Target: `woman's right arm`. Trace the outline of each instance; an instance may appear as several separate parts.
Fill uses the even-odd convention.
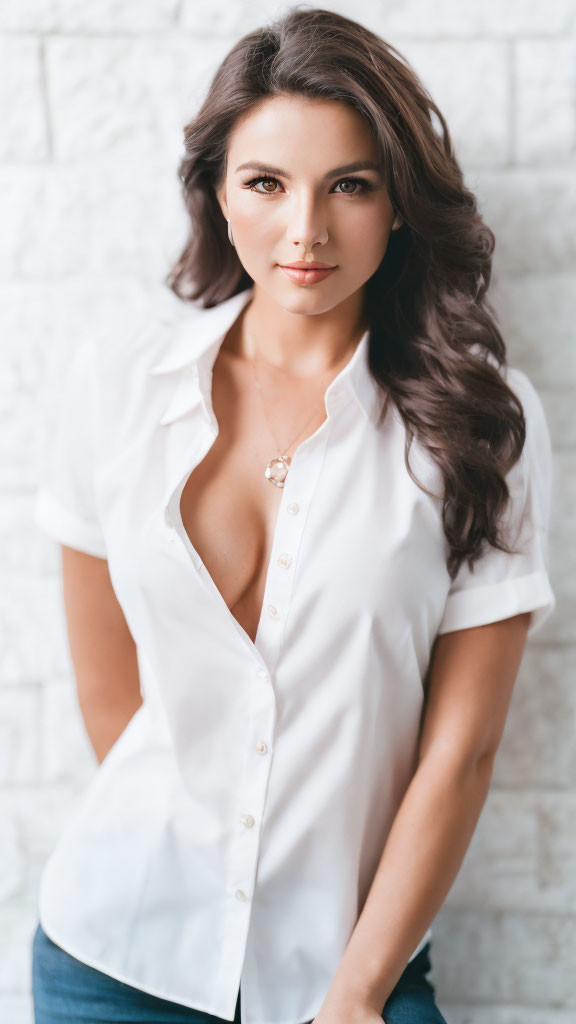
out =
[[[75,675],[79,703],[87,734],[100,764],[142,703],[136,646],[111,583],[107,560],[61,544],[63,592],[69,648]]]

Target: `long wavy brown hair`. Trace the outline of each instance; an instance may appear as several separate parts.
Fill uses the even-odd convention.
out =
[[[369,368],[399,410],[406,430],[405,463],[411,478],[426,491],[409,466],[409,451],[415,435],[440,469],[444,483],[442,521],[449,548],[447,567],[452,580],[465,558],[470,569],[487,544],[510,552],[499,532],[499,521],[510,495],[505,476],[524,450],[526,427],[522,405],[500,372],[506,364],[506,348],[487,298],[495,237],[480,215],[475,195],[465,186],[445,118],[399,50],[360,24],[328,10],[299,5],[280,18],[241,37],[218,67],[201,108],[184,130],[185,154],[178,168],[190,222],[188,243],[164,281],[179,298],[210,308],[254,284],[228,240],[226,223],[215,194],[225,178],[228,142],[238,120],[267,98],[286,94],[347,103],[367,120],[378,143],[389,199],[404,221],[391,235],[382,262],[364,287],[370,326]]]

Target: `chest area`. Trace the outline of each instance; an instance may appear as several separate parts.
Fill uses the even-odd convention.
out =
[[[357,627],[367,634],[397,638],[420,623],[425,640],[441,614],[445,572],[440,507],[411,481],[404,464],[405,435],[400,419],[390,415],[378,431],[368,424],[351,398],[326,420],[324,395],[266,405],[273,412],[269,426],[256,391],[247,380],[238,382],[219,374],[216,361],[211,382],[212,418],[185,378],[182,395],[190,405],[169,425],[152,424],[148,433],[142,431],[145,414],[151,419],[150,408],[142,405],[122,417],[120,436],[103,451],[96,486],[107,531],[112,579],[125,611],[133,611],[134,632],[148,641],[161,625],[176,645],[193,633],[207,644],[237,643],[239,635],[229,620],[233,617],[271,664],[277,653],[274,643],[309,634],[312,650],[321,636],[344,636]],[[292,460],[283,489],[264,477],[268,460],[287,450]],[[160,421],[168,397],[150,392],[150,402],[158,396],[156,415]],[[436,485],[416,462],[417,475],[428,486]]]
[[[229,609],[254,643],[260,618],[279,510],[285,491],[265,475],[269,461],[288,449],[287,455],[293,454],[294,445],[290,443],[295,435],[301,440],[320,427],[325,417],[325,409],[311,395],[309,403],[298,399],[303,396],[284,394],[284,401],[278,401],[276,393],[264,397],[245,372],[224,356],[213,367],[211,399],[219,433],[185,481],[179,501],[179,516],[188,539]],[[298,432],[303,420],[308,421],[305,430]]]

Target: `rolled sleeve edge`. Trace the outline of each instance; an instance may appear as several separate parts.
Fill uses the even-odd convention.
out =
[[[542,626],[554,609],[556,601],[547,573],[543,570],[521,577],[511,578],[491,584],[467,589],[453,594],[448,597],[437,635],[452,631],[486,624],[497,621],[528,611],[533,611],[528,632],[529,636]]]
[[[46,488],[41,488],[36,491],[34,507],[34,520],[37,526],[54,539],[63,544],[92,555],[103,558],[107,557],[106,547],[100,528],[82,519],[65,506],[50,492]]]

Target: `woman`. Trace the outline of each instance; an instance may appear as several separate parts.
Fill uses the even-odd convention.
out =
[[[185,131],[186,151],[180,170],[191,227],[190,240],[169,277],[169,306],[123,335],[83,344],[70,369],[54,457],[38,497],[37,521],[61,543],[67,620],[81,707],[101,767],[44,868],[32,968],[37,1022],[238,1020],[251,1024],[441,1024],[430,979],[431,924],[454,881],[482,810],[527,634],[540,627],[555,605],[545,563],[551,474],[549,434],[540,399],[524,372],[507,366],[503,341],[487,301],[494,239],[461,175],[443,117],[397,50],[355,22],[322,9],[299,9],[240,40],[223,60],[202,107]]]

